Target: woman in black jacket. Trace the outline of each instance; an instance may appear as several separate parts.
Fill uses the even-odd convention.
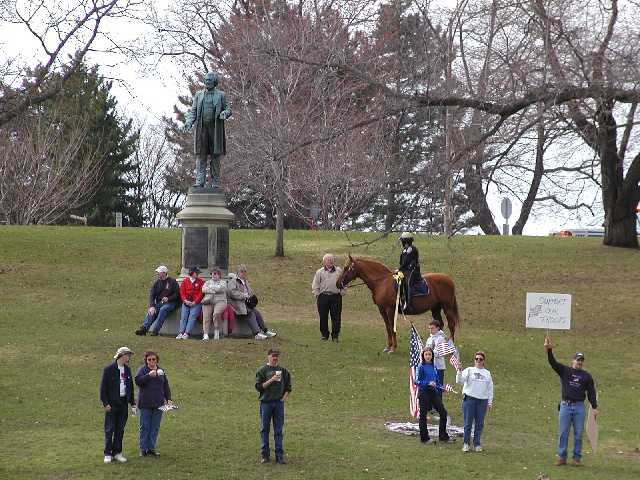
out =
[[[139,388],[138,404],[140,423],[140,456],[152,455],[157,456],[156,444],[162,417],[162,410],[158,408],[171,403],[171,393],[167,377],[163,369],[158,366],[159,357],[154,351],[147,351],[144,357],[145,363],[138,371],[135,378],[135,382]]]

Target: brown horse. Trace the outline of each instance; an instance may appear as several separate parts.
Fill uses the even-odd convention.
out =
[[[397,347],[396,334],[393,330],[394,315],[396,306],[396,297],[395,282],[392,271],[383,264],[375,260],[360,258],[353,258],[349,254],[349,259],[336,283],[338,288],[342,288],[358,276],[371,289],[373,302],[377,305],[386,327],[388,339],[388,343],[383,352],[392,353]],[[452,278],[445,274],[439,273],[428,273],[423,275],[429,288],[428,296],[412,296],[412,307],[411,315],[418,315],[430,310],[434,319],[438,320],[443,327],[441,310],[444,309],[452,339],[454,338],[456,329],[459,325],[461,320],[459,315],[455,293],[455,286]]]

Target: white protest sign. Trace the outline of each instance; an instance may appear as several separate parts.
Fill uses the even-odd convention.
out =
[[[537,293],[527,292],[526,303],[526,328],[561,329],[570,329],[571,315],[571,294]]]

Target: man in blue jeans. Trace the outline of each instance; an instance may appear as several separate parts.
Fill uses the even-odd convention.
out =
[[[138,335],[145,336],[148,330],[152,336],[157,335],[163,324],[167,315],[176,308],[179,298],[179,288],[176,280],[168,276],[168,267],[161,265],[155,269],[158,278],[151,288],[149,294],[148,311],[143,323],[135,332]],[[155,321],[155,325],[153,329],[151,328]]]
[[[559,376],[561,380],[562,396],[559,409],[558,426],[558,435],[557,460],[555,465],[559,466],[566,465],[567,461],[569,429],[573,426],[574,435],[573,464],[581,467],[582,436],[585,419],[585,410],[584,401],[586,396],[593,409],[593,414],[597,415],[597,404],[596,393],[593,378],[587,371],[583,369],[584,357],[583,353],[578,352],[573,355],[571,367],[566,366],[557,362],[552,352],[552,345],[549,337],[545,335],[544,346],[548,356],[549,363]]]
[[[276,463],[285,464],[283,445],[282,441],[284,421],[284,404],[291,391],[291,377],[288,371],[278,364],[280,353],[278,349],[272,348],[268,350],[267,364],[257,369],[255,388],[259,392],[261,427],[260,433],[261,439],[261,463],[266,465],[270,460],[269,435],[271,422],[273,422]]]

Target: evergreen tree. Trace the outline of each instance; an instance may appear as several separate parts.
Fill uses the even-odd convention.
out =
[[[89,129],[82,147],[83,155],[94,155],[101,159],[102,170],[100,186],[91,200],[75,212],[87,216],[89,224],[100,226],[114,226],[114,212],[123,212],[123,225],[142,226],[141,200],[134,195],[136,184],[126,177],[134,178],[128,173],[136,170],[132,157],[139,133],[132,130],[132,121],[124,118],[117,112],[117,101],[111,94],[112,82],[107,81],[98,72],[98,68],[81,65],[70,77],[55,100],[41,104],[38,108],[38,113],[45,116],[54,115],[61,124],[60,128],[67,128],[75,122],[83,121]]]

